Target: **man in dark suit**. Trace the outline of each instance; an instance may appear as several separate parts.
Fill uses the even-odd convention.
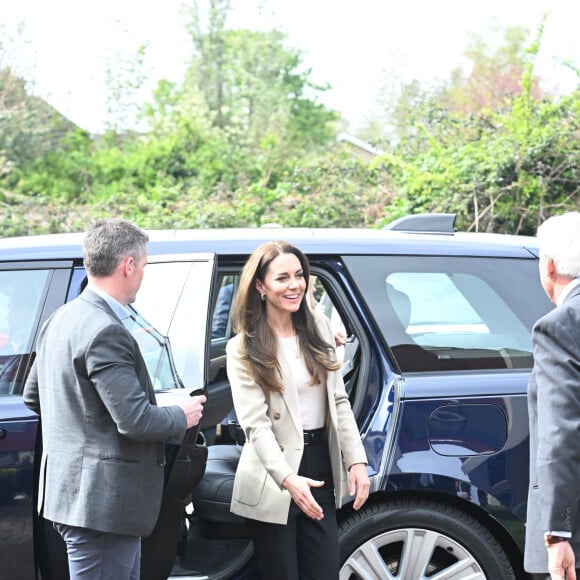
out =
[[[79,297],[57,310],[42,328],[37,345],[37,357],[24,389],[24,403],[41,414],[43,449],[40,471],[38,512],[52,522],[66,543],[71,578],[87,580],[136,580],[139,576],[140,538],[151,533],[158,517],[163,491],[165,442],[181,443],[186,430],[200,422],[205,397],[185,397],[174,406],[157,408],[151,381],[137,343],[121,321],[131,314],[125,306],[134,301],[142,280],[147,259],[146,245],[148,238],[145,232],[123,219],[99,220],[86,234],[84,242],[84,262],[88,277],[88,286]]]
[[[530,429],[530,481],[526,530],[525,569],[539,579],[576,580],[579,565],[580,547],[579,513],[580,499],[580,213],[574,212],[548,218],[538,229],[540,260],[539,267],[542,286],[556,307],[536,323],[533,330],[534,366],[529,385],[528,398]]]

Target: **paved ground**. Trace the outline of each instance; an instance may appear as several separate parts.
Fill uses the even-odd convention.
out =
[[[32,502],[28,497],[16,501],[0,503],[0,580],[33,580],[34,576],[32,544]]]

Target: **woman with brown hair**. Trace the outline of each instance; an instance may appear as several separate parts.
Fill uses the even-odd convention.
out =
[[[334,347],[334,340],[328,319],[310,309],[305,298],[310,280],[310,269],[305,254],[286,241],[264,243],[250,256],[243,270],[233,307],[232,320],[236,336],[229,341],[227,348],[227,368],[237,417],[246,437],[235,479],[231,511],[247,518],[258,565],[263,578],[329,580],[338,578],[339,556],[336,511],[347,492],[354,497],[353,509],[358,510],[367,499],[370,486],[366,468],[367,459],[345,389]]]

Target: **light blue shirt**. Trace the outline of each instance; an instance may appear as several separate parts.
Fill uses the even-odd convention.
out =
[[[104,299],[121,321],[122,321],[126,318],[130,317],[131,313],[127,307],[119,302],[114,298],[102,290],[92,286],[88,288]]]

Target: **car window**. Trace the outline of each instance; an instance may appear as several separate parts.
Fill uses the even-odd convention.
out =
[[[349,267],[355,271],[364,268],[364,276],[358,274],[357,281],[381,328],[382,333],[403,372],[521,368],[532,368],[531,328],[534,322],[551,307],[541,287],[535,260],[497,258],[433,257],[372,257],[351,259]]]
[[[138,343],[154,387],[155,391],[160,391],[184,387],[174,366],[169,339],[161,334],[134,309],[130,307],[132,315],[122,320],[123,324],[131,333]]]
[[[238,275],[226,274],[228,275],[220,275],[218,279],[219,289],[212,314],[211,337],[212,340],[229,338],[231,334],[230,314],[233,301],[233,297],[237,286]]]
[[[386,281],[387,298],[392,300],[394,292],[390,288],[403,293],[409,298],[408,311],[401,312],[397,302],[393,303],[397,312],[405,326],[405,330],[416,343],[422,346],[476,347],[485,348],[492,346],[520,350],[529,350],[530,342],[529,331],[488,283],[475,275],[463,273],[450,274],[433,272],[425,273],[405,273],[388,274]],[[497,331],[494,336],[493,330],[485,321],[491,317],[484,315],[488,310],[497,319],[502,320],[503,324],[496,325]]]
[[[330,321],[334,332],[345,331],[345,326],[340,314],[333,302],[331,297],[325,288],[320,278],[312,276],[310,285],[311,291],[310,302],[311,306],[317,311],[324,314]]]
[[[0,395],[9,395],[20,391],[27,359],[31,349],[50,271],[46,270],[1,270],[0,275]]]
[[[147,265],[143,282],[134,305],[136,310],[162,335],[168,338],[177,372],[186,387],[191,390],[203,387],[204,381],[203,363],[209,291],[212,274],[213,263],[208,261],[178,261],[174,262],[151,263]]]
[[[358,341],[355,335],[349,332],[346,328],[344,321],[331,296],[326,289],[321,278],[315,276],[311,276],[309,301],[311,308],[327,317],[330,322],[331,327],[335,340],[336,353],[337,357],[343,364],[343,375],[351,370],[353,359],[358,348]]]
[[[217,281],[212,299],[213,308],[211,314],[211,329],[208,368],[208,382],[211,389],[228,389],[226,371],[226,345],[233,332],[231,321],[231,312],[234,296],[237,291],[239,280],[239,273],[219,273],[216,279]]]

